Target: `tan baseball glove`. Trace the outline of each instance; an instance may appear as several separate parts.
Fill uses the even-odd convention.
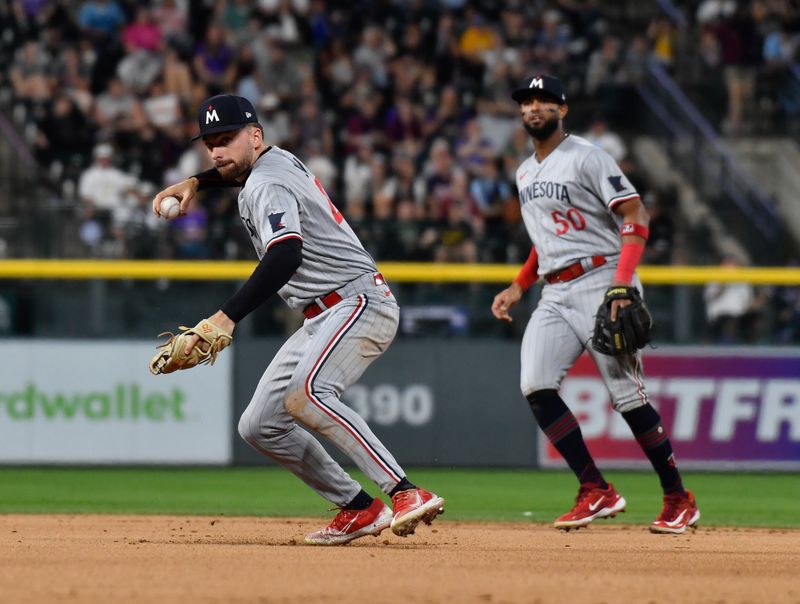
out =
[[[213,365],[219,352],[231,343],[232,335],[205,319],[192,328],[180,326],[182,333],[175,335],[170,332],[162,332],[158,337],[169,336],[168,340],[157,347],[158,352],[150,362],[150,370],[153,375],[172,373],[177,370],[189,369],[199,364],[209,364]],[[195,335],[201,340],[192,348],[188,354],[185,351],[186,344]]]

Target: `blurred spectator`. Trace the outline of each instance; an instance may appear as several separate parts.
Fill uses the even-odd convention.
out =
[[[348,212],[353,210],[353,206],[358,205],[364,205],[367,199],[368,189],[370,188],[371,170],[371,165],[373,157],[372,147],[369,141],[362,141],[356,153],[349,155],[345,161],[344,170],[344,183],[346,194],[345,203],[345,207]]]
[[[185,47],[189,45],[189,38],[187,33],[188,17],[188,0],[159,0],[152,8],[153,19],[159,29],[164,40],[169,44],[178,47]]]
[[[127,195],[136,185],[135,178],[112,165],[113,149],[109,143],[103,143],[95,147],[93,152],[94,162],[80,176],[78,190],[82,206],[82,239],[87,245],[97,251],[102,241],[123,224],[129,210],[126,206]]]
[[[644,264],[664,265],[672,263],[674,247],[675,228],[673,219],[665,209],[661,200],[655,192],[651,191],[643,195],[643,201],[649,214],[649,233],[643,258]]]
[[[441,138],[434,141],[431,146],[429,163],[425,168],[425,204],[427,214],[432,218],[439,219],[443,214],[442,208],[444,199],[449,196],[454,170],[454,163],[449,148],[448,142]]]
[[[264,131],[264,140],[269,144],[281,146],[285,145],[290,135],[291,128],[288,113],[280,108],[280,102],[276,94],[271,93],[267,93],[255,104],[259,113],[259,119]]]
[[[327,154],[323,151],[321,142],[317,139],[313,139],[307,144],[304,161],[310,172],[314,174],[326,191],[333,191],[335,186],[335,182],[338,175],[338,169]]]
[[[159,78],[162,68],[162,61],[160,55],[144,49],[131,49],[121,60],[117,66],[116,75],[122,83],[125,89],[137,95],[143,95],[152,84]]]
[[[62,92],[73,100],[82,113],[87,116],[91,114],[94,98],[90,89],[91,75],[96,58],[96,54],[91,47],[68,46],[63,48],[58,58],[56,72],[58,79],[58,86]]]
[[[122,39],[128,53],[140,50],[154,52],[160,50],[162,43],[162,31],[155,22],[150,8],[147,6],[140,6],[136,8],[134,21],[124,27],[122,34]]]
[[[507,180],[513,183],[516,182],[516,168],[534,152],[533,144],[530,137],[522,124],[517,124],[514,128],[508,143],[503,152],[503,158],[504,174]]]
[[[441,230],[440,238],[434,254],[434,259],[438,262],[463,262],[470,263],[477,262],[478,258],[476,239],[477,234],[472,221],[469,207],[467,202],[454,200],[448,207],[445,222]]]
[[[743,118],[753,98],[755,79],[755,66],[758,61],[759,50],[757,46],[757,39],[753,21],[747,14],[748,6],[735,4],[734,8],[727,2],[717,3],[718,10],[715,12],[709,11],[708,27],[714,32],[720,47],[720,54],[728,100],[727,115],[723,124],[723,129],[726,133],[735,134],[740,133],[743,125]]]
[[[788,115],[800,115],[800,82],[792,73],[792,64],[800,59],[800,31],[795,31],[788,21],[783,21],[764,38],[763,51],[764,68],[761,80],[762,88],[762,95],[766,96],[784,113]]]
[[[484,230],[484,240],[481,246],[482,257],[485,261],[494,262],[506,262],[505,250],[508,243],[506,216],[506,205],[511,204],[518,204],[507,181],[503,178],[496,159],[492,159],[483,163],[479,172],[472,180],[470,184],[470,195],[476,202],[483,218]]]
[[[786,345],[800,343],[800,287],[794,286],[783,286],[775,289],[772,295],[772,302],[775,313],[775,343]],[[800,264],[796,259],[792,259],[788,264],[796,269]]]
[[[159,246],[159,230],[167,223],[158,219],[152,211],[152,200],[158,188],[152,183],[146,182],[140,182],[129,192],[130,200],[121,219],[121,224],[124,241],[125,257],[132,259],[153,259],[161,257]]]
[[[619,164],[627,155],[627,148],[622,138],[616,133],[610,130],[607,122],[604,117],[600,115],[596,115],[592,120],[590,124],[589,130],[581,135],[593,144],[607,152]]]
[[[174,243],[175,257],[179,259],[205,259],[209,257],[209,250],[207,242],[208,216],[208,211],[199,204],[197,196],[190,203],[187,213],[170,222],[171,233]]]
[[[19,99],[33,103],[42,102],[50,97],[55,82],[51,68],[51,59],[36,40],[28,40],[17,52],[10,70],[10,77],[16,94]]]
[[[117,2],[113,0],[89,0],[82,3],[78,16],[78,26],[91,38],[103,42],[108,40],[123,26],[126,20],[125,14]]]
[[[476,64],[483,64],[499,44],[498,39],[493,27],[479,11],[473,9],[467,16],[467,25],[460,37],[459,42],[459,48],[465,57]]]
[[[363,32],[360,43],[353,53],[353,59],[356,65],[369,73],[372,83],[379,89],[385,88],[388,83],[386,66],[388,58],[394,54],[395,50],[394,45],[381,28],[376,25],[368,25]]]
[[[80,166],[85,156],[89,155],[93,146],[93,130],[92,125],[70,97],[65,94],[60,94],[54,100],[52,106],[43,120],[39,122],[34,147],[39,161],[48,166],[58,165],[55,170],[59,175],[63,173],[64,169],[73,166]]]
[[[392,166],[392,173],[385,186],[385,194],[392,199],[396,207],[403,201],[411,201],[414,205],[414,215],[420,218],[424,217],[425,183],[424,178],[418,174],[412,156],[405,151],[401,150],[395,153]]]
[[[385,135],[387,142],[394,147],[403,146],[406,153],[415,153],[419,152],[422,139],[422,121],[419,108],[418,110],[408,98],[398,98],[396,103],[387,113],[385,123]]]
[[[239,47],[245,43],[249,34],[248,28],[253,11],[253,3],[249,0],[230,0],[223,3],[224,7],[222,10],[221,22],[226,29],[231,32],[233,39]]]
[[[561,15],[558,11],[550,9],[544,12],[541,18],[541,29],[537,34],[534,46],[534,56],[538,64],[542,66],[543,71],[556,73],[566,61],[568,56],[568,46],[570,42],[570,29],[568,25],[562,23]]]
[[[437,104],[430,108],[423,125],[423,133],[427,139],[432,140],[438,137],[443,137],[448,140],[453,140],[459,136],[466,115],[460,101],[457,89],[452,86],[444,86],[442,90]]]
[[[281,39],[262,34],[251,47],[254,64],[256,69],[255,76],[256,81],[263,84],[265,91],[277,95],[282,103],[290,101],[297,93],[307,68],[287,54],[285,42]]]
[[[472,175],[480,173],[483,165],[494,157],[494,151],[490,140],[483,134],[480,122],[475,118],[471,118],[465,122],[463,135],[456,139],[455,144],[455,153],[461,167],[468,171]]]
[[[94,114],[95,120],[100,128],[99,137],[109,139],[121,134],[134,134],[138,132],[146,125],[147,119],[140,102],[137,97],[126,90],[121,80],[114,77],[109,83],[108,90],[97,97]]]
[[[225,32],[220,25],[213,23],[207,28],[204,40],[197,47],[193,62],[194,70],[197,77],[208,86],[210,91],[216,94],[231,89],[235,73],[235,60],[234,51],[225,40]]]
[[[744,336],[746,316],[751,312],[755,297],[754,287],[748,283],[726,283],[714,282],[708,284],[704,287],[703,296],[706,306],[706,316],[711,340],[715,343],[722,344],[729,344],[741,342]],[[721,263],[721,271],[738,267],[742,265],[735,256],[727,256]]]
[[[165,92],[173,95],[179,98],[182,102],[187,103],[192,99],[193,81],[190,68],[180,57],[177,50],[171,45],[167,45],[164,51],[164,59],[162,72],[162,76]]]
[[[675,27],[671,21],[666,17],[658,17],[651,22],[648,28],[647,35],[651,42],[652,49],[651,56],[656,60],[666,67],[672,66],[675,60],[677,37],[677,32]]]
[[[170,129],[180,122],[182,117],[179,97],[175,94],[166,90],[162,80],[154,82],[149,90],[146,98],[143,103],[143,110],[149,123],[159,129]]]

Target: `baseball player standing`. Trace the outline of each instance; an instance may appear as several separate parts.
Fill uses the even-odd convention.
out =
[[[590,346],[599,302],[608,303],[612,320],[639,297],[641,286],[635,271],[648,236],[648,216],[638,195],[613,158],[584,139],[565,133],[562,122],[568,111],[563,85],[556,77],[537,74],[510,95],[519,105],[523,124],[534,141],[535,152],[519,166],[516,176],[523,219],[533,245],[529,257],[512,284],[496,296],[491,307],[495,318],[511,321],[508,311],[540,276],[545,281],[540,300],[525,330],[521,350],[521,387],[539,426],[576,475],[581,485],[573,508],[554,522],[555,527],[567,530],[586,526],[595,519],[612,516],[625,509],[626,501],[602,476],[585,444],[577,419],[557,393],[562,380],[583,350],[589,351],[609,392],[614,409],[621,413],[658,475],[664,492],[662,512],[649,528],[655,533],[682,533],[701,517],[692,493],[684,489],[669,440],[657,411],[649,404],[644,384],[640,351],[616,355],[602,354]]]
[[[177,196],[184,212],[197,191],[210,186],[241,186],[238,198],[239,213],[260,259],[250,278],[208,321],[230,334],[238,322],[276,292],[292,308],[302,310],[306,318],[301,328],[287,340],[265,371],[238,425],[239,435],[256,450],[280,463],[340,510],[329,526],[306,536],[306,543],[325,545],[341,544],[366,535],[377,535],[390,526],[395,535],[411,535],[420,521],[430,524],[443,510],[444,499],[412,484],[396,460],[359,415],[341,401],[340,396],[392,342],[398,326],[400,308],[373,260],[327,195],[319,180],[290,152],[265,144],[253,105],[243,97],[222,94],[205,100],[198,110],[199,131],[215,167],[161,191],[153,200],[153,211],[158,214],[162,197]],[[393,511],[381,499],[371,497],[338,465],[307,429],[327,437],[391,498]],[[196,335],[185,347],[189,350],[199,342]]]

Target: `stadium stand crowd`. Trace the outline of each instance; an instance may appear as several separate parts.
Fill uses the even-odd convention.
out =
[[[50,234],[37,255],[117,258],[252,258],[251,245],[239,223],[235,195],[228,190],[206,193],[188,215],[170,223],[154,218],[148,207],[156,189],[209,167],[203,147],[189,142],[196,131],[194,110],[202,98],[227,91],[247,97],[257,107],[267,142],[292,150],[316,173],[369,250],[379,260],[470,262],[520,262],[530,246],[521,223],[513,170],[533,149],[507,93],[532,72],[550,72],[564,80],[570,100],[568,130],[593,140],[614,156],[642,194],[653,219],[645,262],[654,265],[686,260],[673,219],[674,193],[649,186],[628,147],[638,128],[635,88],[654,59],[670,71],[721,131],[735,136],[754,128],[783,128],[800,120],[800,92],[796,73],[800,35],[800,4],[795,0],[680,0],[652,3],[587,0],[361,0],[154,0],[148,3],[122,0],[16,0],[0,5],[0,55],[8,66],[0,81],[0,104],[34,155],[59,235]],[[756,105],[762,121],[745,118]]]

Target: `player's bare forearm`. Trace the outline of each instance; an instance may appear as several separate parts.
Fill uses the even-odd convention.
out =
[[[221,310],[220,310],[206,320],[211,323],[222,329],[232,336],[236,324]],[[187,355],[195,345],[197,345],[200,340],[199,336],[194,336],[186,343],[185,352]]]
[[[510,322],[514,321],[507,312],[521,299],[523,292],[521,287],[518,283],[514,282],[507,288],[496,295],[493,302],[491,310],[496,319]]]
[[[209,317],[209,321],[228,332],[231,335],[235,329],[236,323],[221,310],[218,310],[215,314]]]
[[[160,216],[159,209],[162,198],[169,196],[175,196],[180,202],[181,214],[185,213],[188,207],[198,190],[199,182],[195,176],[170,186],[159,192],[154,198],[152,204],[152,210],[155,215]]]

